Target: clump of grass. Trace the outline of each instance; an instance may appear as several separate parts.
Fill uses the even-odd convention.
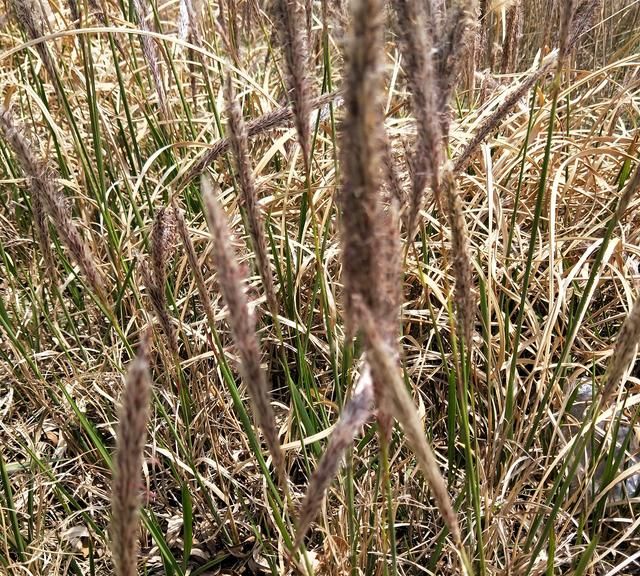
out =
[[[150,338],[148,332],[140,343],[137,356],[128,371],[119,413],[117,433],[117,443],[114,462],[112,497],[111,547],[116,576],[133,576],[137,575],[138,525],[138,518],[141,501],[140,495],[142,486],[141,475],[152,384],[149,372],[148,359]]]
[[[541,2],[481,2],[481,20],[474,1],[394,2],[404,23],[399,35],[384,34],[387,5],[371,0],[354,2],[360,45],[342,39],[347,3],[284,0],[277,5],[293,12],[309,42],[312,15],[322,28],[310,53],[291,74],[294,56],[282,58],[289,106],[272,108],[282,97],[282,80],[271,54],[278,31],[256,3],[228,1],[212,12],[189,1],[136,6],[106,2],[61,6],[23,0],[19,24],[0,16],[0,69],[22,139],[0,137],[0,332],[1,411],[0,520],[9,528],[0,548],[0,573],[109,573],[108,522],[109,449],[101,432],[113,426],[123,353],[133,359],[132,340],[148,328],[139,300],[142,285],[176,369],[160,371],[150,439],[147,512],[139,514],[151,545],[140,553],[145,572],[183,575],[250,567],[270,573],[415,573],[453,574],[472,570],[482,576],[505,573],[636,573],[637,499],[623,491],[637,485],[637,465],[635,368],[620,390],[637,342],[636,272],[629,260],[638,253],[635,115],[638,104],[634,51],[639,3],[589,1],[552,4],[544,23],[538,21]],[[52,188],[100,274],[111,305],[102,309],[108,322],[96,322],[85,293],[97,293],[45,200]],[[191,180],[208,169],[239,183],[238,201],[208,209]],[[571,410],[563,390],[584,372],[602,385],[581,425],[561,421]],[[261,275],[246,277],[225,225],[246,221],[247,255]],[[274,320],[257,327],[250,298],[266,289],[269,275],[281,308],[266,300]],[[418,153],[426,122],[433,122],[436,184]],[[137,502],[129,505],[128,553],[113,553],[135,571]],[[271,479],[256,433],[262,431],[286,500]],[[149,87],[124,40],[141,37],[143,68],[149,69]],[[36,268],[50,265],[56,299],[46,298]],[[278,358],[263,369],[259,342],[277,342]],[[218,107],[231,99],[242,127],[233,134],[233,108],[227,105],[227,137]],[[524,69],[503,92],[494,68],[513,73]],[[248,414],[235,381],[235,365],[252,401]],[[612,449],[597,433],[612,412]],[[477,30],[485,34],[485,55],[470,54]],[[430,116],[415,101],[420,89],[435,103]],[[307,115],[293,85],[308,82]],[[88,533],[76,539],[84,548],[64,549],[66,533]],[[421,80],[413,61],[428,60],[430,80]],[[159,82],[172,117],[169,130],[156,86]],[[289,143],[296,140],[306,163],[304,176]],[[475,90],[473,69],[485,66],[482,92]],[[269,209],[269,227],[258,208],[257,191]],[[231,77],[244,105],[221,84]],[[291,496],[306,492],[297,519]],[[142,36],[156,52],[155,74]],[[178,376],[180,398],[165,390]],[[332,92],[312,99],[310,85]],[[431,210],[428,188],[442,195]],[[135,261],[136,248],[148,244],[148,254]],[[585,482],[575,482],[587,454]],[[256,211],[252,221],[245,195],[247,189]],[[406,229],[407,214],[414,217],[416,234]],[[427,54],[406,49],[410,44],[427,46]],[[306,543],[302,560],[287,561]],[[521,10],[522,36],[517,29],[515,8]],[[185,250],[172,251],[176,232]],[[138,31],[116,25],[134,19]],[[415,188],[422,208],[412,209]],[[609,341],[616,345],[607,367]],[[34,133],[24,138],[23,121]],[[319,515],[327,491],[329,506]]]

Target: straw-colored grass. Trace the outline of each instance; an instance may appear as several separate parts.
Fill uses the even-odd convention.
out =
[[[640,477],[637,407],[640,403],[640,372],[636,366],[640,293],[639,144],[637,120],[640,114],[639,2],[616,0],[474,2],[462,0],[318,2],[93,2],[9,1],[0,24],[0,574],[327,574],[632,575],[640,573],[639,495],[630,493]]]

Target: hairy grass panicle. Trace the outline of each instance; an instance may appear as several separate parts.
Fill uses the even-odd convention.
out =
[[[480,144],[500,123],[518,101],[540,80],[552,71],[554,64],[556,64],[558,55],[557,51],[553,51],[543,60],[537,70],[530,73],[506,94],[494,111],[475,131],[472,138],[457,157],[454,162],[453,172],[457,174],[465,169],[471,160],[474,153]]]
[[[182,189],[195,178],[200,176],[218,157],[228,151],[231,147],[231,138],[227,137],[218,140],[211,145],[187,171],[180,179],[176,187]],[[295,116],[294,108],[290,106],[285,106],[271,112],[265,113],[260,117],[246,123],[246,130],[249,138],[289,123]],[[342,98],[342,91],[333,91],[314,98],[309,105],[312,110],[316,110]]]
[[[166,266],[175,247],[176,224],[173,208],[162,208],[156,215],[153,224],[151,234],[150,265],[144,259],[140,260],[141,273],[153,308],[167,340],[169,350],[174,361],[179,358],[179,349],[176,331],[171,319],[165,290],[167,281]]]
[[[443,186],[452,241],[451,254],[453,261],[453,268],[456,281],[455,292],[455,298],[458,315],[458,327],[468,349],[471,345],[475,312],[476,307],[472,285],[472,268],[469,247],[469,241],[462,202],[456,186],[452,163],[448,162],[443,171]]]
[[[341,214],[343,276],[345,287],[345,309],[348,331],[353,334],[358,323],[352,302],[353,296],[359,295],[370,309],[377,310],[379,297],[376,288],[381,271],[379,221],[381,211],[380,194],[380,174],[383,157],[383,114],[381,97],[382,89],[383,3],[379,0],[356,0],[353,4],[352,31],[348,49],[344,99],[346,112],[343,124],[342,150],[343,178],[339,198]]]
[[[9,0],[9,4],[13,10],[18,21],[27,36],[30,40],[37,40],[45,35],[45,16],[42,10],[41,4],[35,0]],[[38,42],[35,47],[50,78],[50,82],[55,82],[57,78],[56,71],[52,57],[45,42]]]
[[[11,147],[26,175],[30,178],[37,238],[45,258],[45,266],[50,267],[50,275],[53,275],[53,258],[49,245],[47,225],[42,208],[49,215],[62,242],[72,259],[79,267],[91,289],[103,304],[107,303],[106,285],[103,276],[98,267],[96,259],[77,227],[66,204],[64,196],[57,188],[58,175],[41,159],[36,155],[31,144],[25,139],[10,110],[0,107],[0,131]]]
[[[242,275],[237,263],[237,258],[232,247],[226,217],[215,195],[213,185],[208,176],[202,176],[201,185],[207,220],[213,241],[213,257],[219,286],[229,313],[229,321],[234,341],[240,357],[239,369],[243,381],[247,387],[254,407],[254,417],[264,435],[267,446],[273,458],[274,466],[282,485],[286,487],[286,475],[284,457],[280,446],[274,413],[269,400],[270,387],[260,364],[260,350],[253,319],[249,312],[247,299],[244,290],[245,279]]]
[[[132,363],[128,371],[118,419],[116,452],[114,458],[112,495],[111,547],[116,576],[133,576],[137,575],[138,517],[140,505],[141,475],[151,392],[151,378],[149,373],[148,358],[150,339],[148,331],[140,343],[137,357]]]
[[[296,128],[307,170],[311,160],[311,108],[310,104],[311,88],[308,72],[309,68],[308,37],[310,26],[305,26],[302,9],[297,0],[275,0],[273,5],[275,13],[277,26],[285,58],[287,75],[287,86],[294,111]],[[310,6],[307,12],[307,17],[311,18]]]
[[[413,235],[426,185],[430,183],[439,204],[440,191],[439,180],[439,170],[442,153],[442,138],[437,95],[437,82],[432,55],[433,49],[433,40],[429,33],[423,3],[410,0],[394,0],[394,7],[397,15],[398,29],[402,31],[402,43],[406,72],[411,91],[413,113],[416,119],[417,137],[412,163],[413,178],[408,227],[409,235]]]
[[[205,282],[201,267],[197,257],[193,243],[184,216],[183,211],[179,209],[175,200],[173,200],[172,207],[175,218],[177,231],[185,250],[194,278],[199,295],[201,299],[203,308],[210,326],[215,326],[215,317],[212,303]]]
[[[149,0],[133,0],[133,6],[138,23],[138,25],[143,32],[140,36],[140,40],[144,57],[149,67],[158,99],[159,109],[162,116],[165,121],[169,121],[170,117],[170,111],[165,86],[162,75],[160,63],[159,52],[155,43],[155,40],[146,33],[152,31],[149,22],[151,16],[148,4]]]
[[[253,247],[255,251],[258,269],[265,291],[268,308],[275,321],[278,313],[278,303],[275,290],[272,272],[270,266],[264,226],[258,203],[258,197],[250,159],[247,131],[240,106],[236,98],[232,79],[228,77],[225,87],[225,93],[231,145],[240,182],[242,204],[245,209],[249,225],[249,231]]]

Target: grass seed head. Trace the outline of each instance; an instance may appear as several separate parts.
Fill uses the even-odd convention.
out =
[[[107,301],[105,283],[103,276],[98,267],[97,260],[75,224],[63,195],[56,187],[58,176],[42,159],[38,157],[14,120],[10,111],[0,106],[0,131],[14,152],[24,172],[31,180],[31,184],[36,232],[45,259],[45,266],[51,266],[50,275],[54,279],[53,264],[54,260],[50,249],[48,230],[44,213],[46,212],[52,220],[57,233],[73,261],[78,265],[88,284],[102,303],[106,305]]]
[[[240,357],[239,371],[253,402],[254,416],[258,425],[263,432],[267,446],[273,458],[274,465],[282,485],[286,487],[286,477],[283,454],[280,446],[274,413],[269,399],[270,387],[260,364],[260,351],[253,318],[249,313],[247,300],[244,290],[246,280],[242,275],[237,264],[237,257],[233,249],[225,214],[216,197],[212,183],[208,176],[202,176],[201,185],[207,220],[213,240],[213,258],[219,285],[229,313],[229,321],[234,342]]]
[[[137,356],[128,370],[118,421],[116,450],[114,458],[112,497],[111,545],[116,576],[135,576],[137,572],[138,520],[140,504],[141,474],[151,391],[151,380],[148,363],[149,334],[147,332],[140,345]]]
[[[442,139],[437,90],[438,86],[433,59],[433,39],[430,35],[423,3],[410,0],[393,0],[398,22],[398,27],[402,32],[402,52],[406,65],[406,73],[411,91],[412,107],[417,127],[417,138],[412,159],[413,177],[408,226],[409,236],[413,235],[422,204],[425,187],[430,182],[439,204],[439,168],[442,155]]]
[[[232,79],[228,77],[225,87],[225,94],[227,109],[231,144],[241,185],[242,199],[246,212],[249,225],[249,232],[255,252],[258,267],[265,291],[269,310],[275,319],[278,313],[278,305],[270,263],[263,220],[260,211],[249,151],[247,131],[242,112],[235,95]]]
[[[381,172],[384,148],[384,141],[381,132],[383,126],[382,91],[383,3],[379,0],[356,0],[352,5],[352,28],[348,51],[348,61],[345,74],[345,115],[341,148],[344,174],[340,192],[341,223],[343,251],[342,255],[347,329],[352,335],[357,327],[357,320],[352,301],[354,295],[359,295],[370,309],[377,310],[379,297],[378,282],[381,271],[379,221],[381,211],[380,200]]]
[[[443,172],[443,187],[446,198],[446,206],[452,240],[451,254],[453,261],[453,268],[456,281],[455,292],[455,298],[458,315],[458,324],[460,331],[468,350],[472,343],[475,303],[474,292],[472,286],[472,270],[467,229],[464,217],[464,212],[461,199],[457,189],[452,169],[452,163],[448,162]]]
[[[280,40],[285,57],[287,76],[287,86],[294,111],[296,128],[304,158],[305,166],[309,166],[311,154],[311,130],[310,126],[311,112],[310,100],[311,96],[311,86],[308,73],[309,65],[308,40],[307,34],[310,27],[305,27],[303,11],[297,0],[276,0],[274,4],[277,26],[280,33]],[[309,18],[311,13],[307,11]]]

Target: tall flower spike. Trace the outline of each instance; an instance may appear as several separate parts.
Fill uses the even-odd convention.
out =
[[[147,331],[140,345],[137,356],[129,368],[119,414],[112,494],[111,544],[116,576],[133,576],[137,575],[138,519],[140,504],[141,472],[151,391],[151,381],[148,364],[149,333]]]
[[[229,312],[228,316],[234,342],[240,357],[239,371],[253,402],[255,420],[263,432],[267,446],[273,458],[275,468],[283,487],[287,485],[283,454],[279,442],[275,418],[269,397],[270,389],[266,378],[260,364],[260,351],[253,319],[249,313],[247,300],[243,287],[246,282],[237,265],[237,257],[232,247],[226,217],[215,195],[213,185],[209,177],[205,175],[201,180],[202,192],[209,229],[213,239],[213,258],[219,285]]]
[[[310,126],[311,110],[310,101],[311,89],[307,71],[309,67],[308,40],[307,36],[309,29],[304,24],[302,9],[297,0],[275,0],[274,6],[280,34],[280,40],[285,57],[287,76],[287,86],[295,115],[296,129],[304,157],[305,167],[310,166],[311,144],[311,130]],[[310,11],[307,16],[311,16]]]
[[[230,135],[231,146],[234,155],[242,193],[241,198],[245,208],[249,226],[249,232],[255,252],[258,268],[264,287],[269,311],[275,320],[278,313],[278,303],[275,291],[272,271],[270,266],[264,226],[258,203],[257,192],[249,154],[247,130],[240,107],[236,99],[231,76],[226,81],[225,93]]]
[[[442,139],[437,94],[438,86],[432,56],[433,42],[427,25],[423,3],[412,0],[394,0],[399,27],[402,32],[402,52],[406,65],[406,72],[411,90],[413,112],[417,127],[417,140],[412,160],[413,170],[412,192],[409,211],[408,230],[411,238],[414,234],[426,184],[430,183],[439,205],[439,168],[442,155]]]

